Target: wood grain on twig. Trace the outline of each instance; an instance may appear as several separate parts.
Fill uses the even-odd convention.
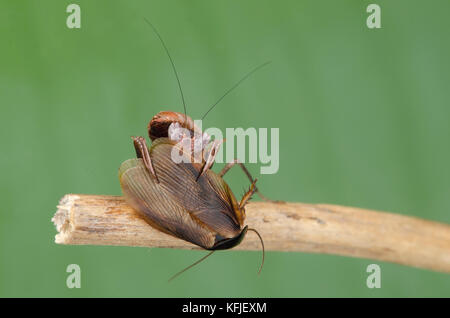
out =
[[[246,207],[247,215],[246,224],[258,230],[264,239],[266,250],[277,251],[293,251],[332,254],[378,260],[444,272],[450,272],[450,229],[449,225],[396,214],[325,204],[284,203],[250,202]],[[150,226],[119,196],[110,196],[69,194],[63,197],[58,205],[58,209],[52,220],[58,231],[54,241],[59,244],[120,245],[125,246],[160,247],[198,249],[195,245],[157,231]],[[256,235],[250,232],[236,250],[260,250],[260,243]]]

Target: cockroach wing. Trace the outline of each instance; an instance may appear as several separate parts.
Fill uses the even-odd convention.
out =
[[[185,240],[204,248],[209,248],[214,244],[215,238],[213,233],[192,218],[190,214],[175,200],[171,196],[164,188],[156,183],[153,176],[150,175],[142,160],[143,159],[131,159],[124,162],[119,169],[119,176],[122,190],[127,201],[150,225],[165,233]]]
[[[198,177],[202,168],[202,163],[191,163],[190,152],[184,152],[180,145],[166,138],[160,138],[153,143],[150,153],[160,184],[182,206],[197,220],[224,238],[228,238],[235,237],[240,231],[244,219],[240,212],[235,198],[225,181],[211,170],[207,170],[207,172],[199,178]],[[182,154],[182,158],[173,158],[177,154]],[[176,159],[181,163],[176,163],[172,158]]]
[[[149,173],[140,159],[129,160],[123,163],[119,172],[122,188],[125,196],[133,207],[144,216],[148,223],[164,232],[186,240],[204,248],[211,248],[218,240],[235,237],[240,234],[244,216],[240,210],[233,194],[226,183],[217,174],[209,170],[197,180],[202,166],[196,163],[190,163],[190,158],[184,158],[186,162],[176,163],[172,160],[172,152],[179,150],[174,142],[166,138],[160,138],[155,140],[150,151],[150,155],[159,183]]]

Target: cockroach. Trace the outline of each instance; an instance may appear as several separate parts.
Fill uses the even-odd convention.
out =
[[[217,250],[229,249],[239,245],[249,230],[258,234],[262,247],[262,261],[259,273],[264,265],[264,242],[258,231],[245,225],[245,205],[258,190],[255,185],[257,180],[253,178],[244,165],[237,160],[227,164],[218,174],[211,169],[221,141],[211,141],[208,135],[200,130],[186,113],[186,105],[179,78],[172,58],[162,38],[154,26],[146,20],[158,37],[171,63],[179,88],[184,109],[184,114],[173,111],[161,111],[152,118],[147,127],[152,146],[148,148],[145,137],[132,137],[137,158],[124,161],[119,170],[119,179],[124,196],[132,208],[138,212],[149,225],[162,232],[184,240],[210,251],[207,255],[175,275],[171,279],[205,259]],[[238,203],[230,188],[223,178],[227,171],[235,165],[241,166],[251,183],[250,187]],[[266,64],[265,62],[247,74],[221,97],[208,111],[203,117],[213,108],[232,90],[251,74]],[[176,150],[185,160],[179,163],[173,161],[171,155]],[[187,141],[192,145],[189,152],[180,146]],[[193,156],[200,154],[200,162],[192,162]]]

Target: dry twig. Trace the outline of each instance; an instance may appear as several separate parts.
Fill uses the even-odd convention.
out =
[[[246,207],[247,215],[246,224],[260,232],[264,239],[266,250],[279,251],[296,251],[331,254],[373,259],[450,273],[450,229],[449,225],[401,215],[326,204],[281,203],[251,202]],[[137,213],[127,205],[121,196],[82,195],[70,194],[63,197],[58,206],[58,210],[52,219],[59,233],[54,237],[57,244],[67,244],[111,245],[199,249],[194,245],[155,230],[139,217]],[[249,233],[241,244],[235,249],[244,250],[260,250],[260,243],[256,235]]]

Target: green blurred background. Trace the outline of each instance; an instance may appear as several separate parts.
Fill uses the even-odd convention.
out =
[[[374,261],[326,255],[268,252],[262,275],[257,276],[260,252],[221,251],[170,284],[166,281],[171,275],[199,258],[205,252],[124,247],[64,246],[54,244],[55,229],[50,220],[60,199],[65,193],[121,194],[117,173],[120,162],[135,155],[130,135],[145,135],[147,122],[159,110],[182,110],[175,79],[162,47],[142,17],[148,17],[156,25],[169,47],[181,77],[190,115],[196,119],[228,88],[253,67],[270,59],[273,63],[257,73],[229,96],[207,117],[203,127],[280,127],[280,170],[275,175],[259,175],[259,164],[250,164],[250,170],[258,177],[261,190],[270,197],[290,201],[331,203],[389,211],[450,223],[450,126],[449,0],[416,0],[376,1],[382,8],[382,29],[371,30],[366,27],[366,7],[374,1],[339,0],[267,1],[211,1],[207,0],[181,1],[12,1],[0,0],[0,127],[1,131],[0,296],[106,297],[110,296],[141,297],[196,296],[245,297],[333,297],[450,296],[450,275],[381,262],[382,289],[366,288],[366,267]],[[73,263],[81,265],[81,289],[67,289],[66,284],[66,266]],[[81,5],[81,29],[68,29],[66,8],[71,2]],[[249,181],[236,169],[226,179],[238,195]]]

